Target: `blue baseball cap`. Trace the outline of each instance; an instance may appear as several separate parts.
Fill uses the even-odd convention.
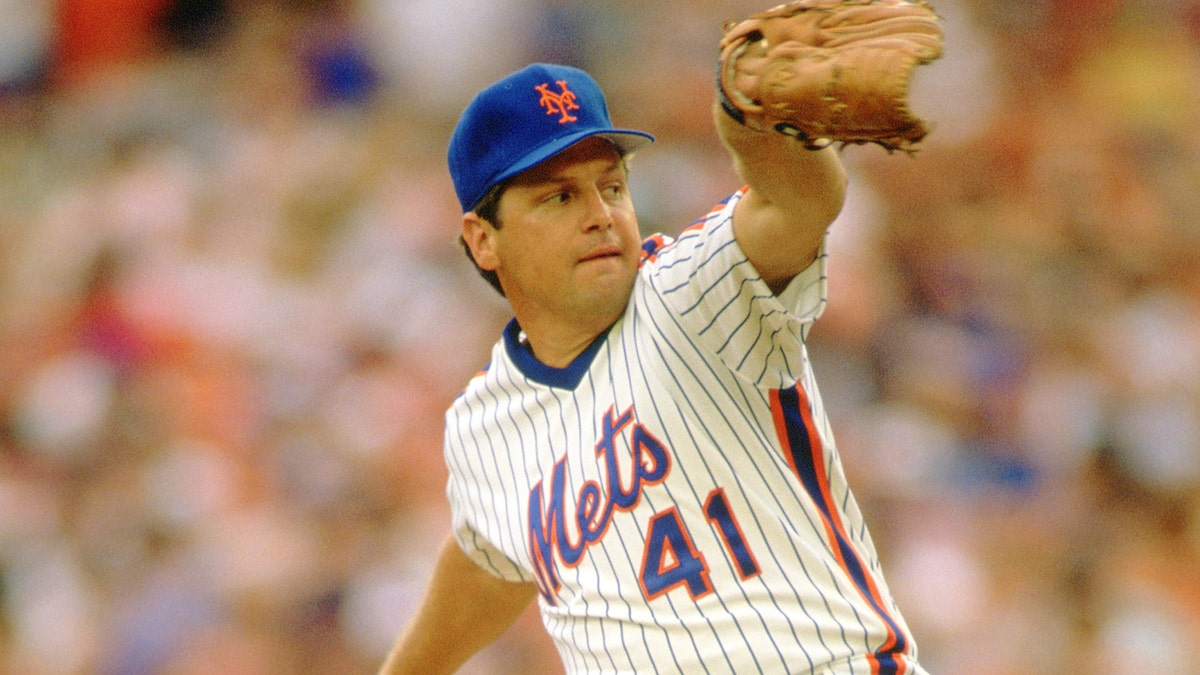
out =
[[[448,153],[448,163],[456,192],[464,212],[470,211],[492,187],[542,162],[583,139],[592,136],[603,136],[627,154],[652,142],[654,137],[644,132],[613,128],[605,98],[599,86],[588,73],[572,67],[537,62],[500,80],[479,93],[463,112],[451,137]]]

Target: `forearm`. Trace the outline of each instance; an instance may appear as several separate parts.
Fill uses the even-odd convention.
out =
[[[453,673],[478,651],[498,638],[520,615],[537,594],[534,584],[513,583],[496,578],[478,566],[461,551],[452,537],[443,546],[432,578],[416,614],[399,637],[380,670],[378,675],[393,675]]]
[[[780,204],[784,208],[823,203],[834,217],[841,206],[844,194],[846,175],[839,156],[832,146],[819,150],[810,149],[794,138],[779,132],[758,130],[739,123],[714,104],[714,118],[719,137],[733,158],[738,175],[770,201]]]
[[[809,150],[794,139],[779,133],[759,131],[742,126],[718,109],[714,115],[720,136],[732,156],[737,173],[749,188],[735,215],[734,225],[739,244],[763,277],[773,286],[783,284],[811,263],[818,251],[826,230],[841,210],[846,195],[846,173],[837,154],[832,148]]]

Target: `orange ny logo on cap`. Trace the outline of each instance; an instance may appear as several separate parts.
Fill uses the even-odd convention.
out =
[[[561,93],[551,92],[548,84],[541,84],[534,89],[542,95],[538,103],[547,110],[546,115],[560,114],[559,120],[560,124],[577,121],[577,117],[571,115],[569,111],[580,109],[576,102],[576,95],[569,89],[565,80],[557,80]]]

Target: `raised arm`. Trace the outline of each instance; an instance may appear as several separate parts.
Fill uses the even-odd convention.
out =
[[[734,229],[740,245],[765,279],[777,290],[814,259],[825,231],[842,207],[845,194],[845,174],[831,145],[875,143],[891,151],[911,152],[927,132],[927,124],[908,109],[908,93],[914,69],[941,56],[942,35],[938,18],[925,0],[794,0],[728,25],[720,43],[716,115],[718,132],[733,154],[738,173],[751,188],[734,213]]]
[[[750,188],[735,208],[733,224],[736,239],[748,258],[773,291],[778,292],[797,274],[810,265],[818,253],[826,230],[842,208],[846,191],[846,174],[838,156],[832,148],[810,150],[793,138],[777,133],[753,130],[736,122],[718,107],[714,116],[720,136],[730,150],[738,175]]]
[[[478,651],[498,638],[521,614],[538,593],[533,583],[513,583],[499,579],[477,565],[463,553],[452,537],[443,546],[431,580],[416,614],[403,631],[380,670],[378,675],[429,675],[453,673]]]

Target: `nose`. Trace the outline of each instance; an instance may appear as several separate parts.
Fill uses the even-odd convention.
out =
[[[584,222],[584,229],[588,232],[607,229],[613,225],[613,214],[611,205],[607,202],[599,189],[595,189],[588,192],[586,200],[586,210]]]

